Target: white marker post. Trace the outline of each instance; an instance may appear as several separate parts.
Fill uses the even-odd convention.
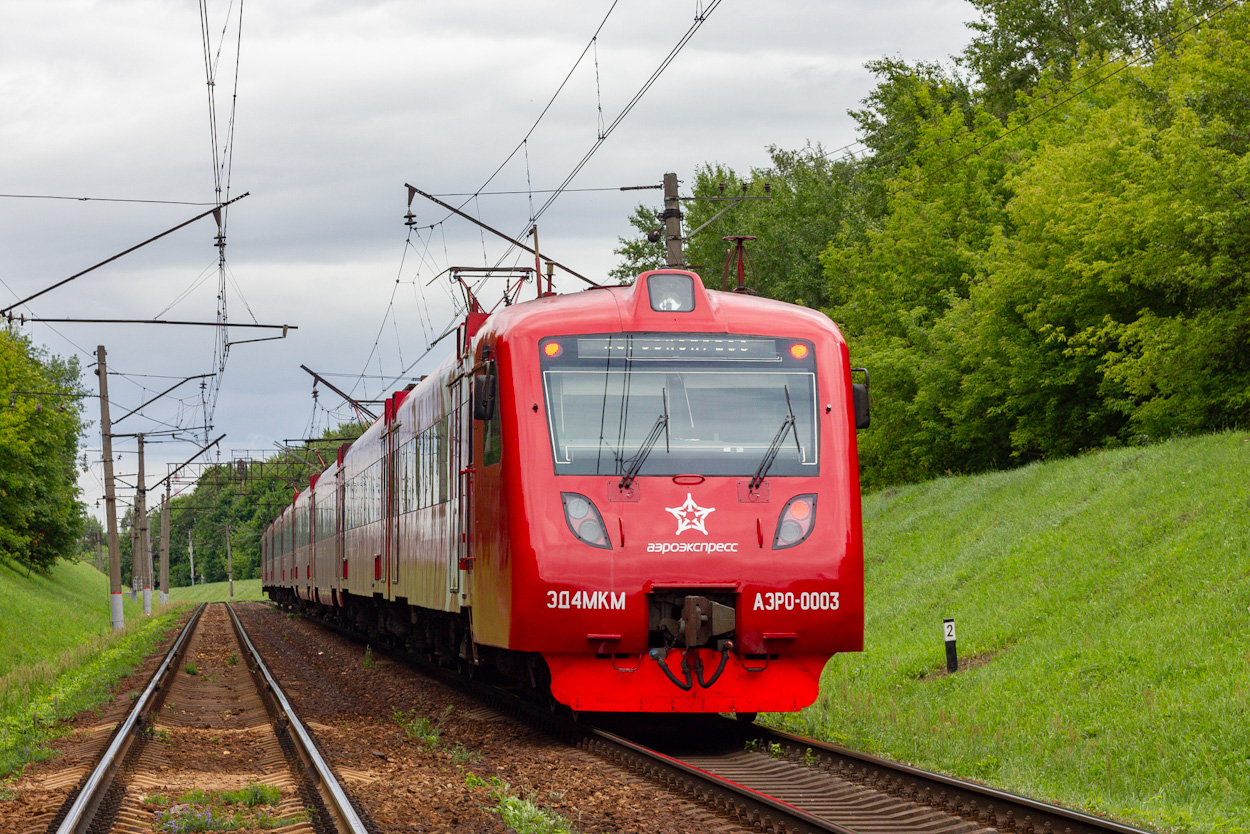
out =
[[[955,673],[958,669],[958,661],[955,626],[953,618],[945,618],[943,621],[943,631],[945,643],[947,668],[948,673]]]

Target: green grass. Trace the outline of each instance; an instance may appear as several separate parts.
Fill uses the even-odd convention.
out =
[[[1184,832],[1250,832],[1250,434],[1227,433],[1138,448],[1116,450],[984,476],[953,477],[864,497],[866,592],[865,653],[834,657],[825,670],[818,704],[797,715],[771,717],[779,725],[867,751],[1161,830]],[[955,617],[962,670],[945,675],[942,617]]]
[[[86,563],[57,562],[48,575],[30,573],[0,559],[0,678],[19,667],[43,662],[77,645],[90,636],[107,632],[110,628],[108,577]],[[124,611],[127,621],[141,614],[141,601],[133,602],[125,588]]]
[[[217,582],[183,587],[175,586],[170,589],[170,603],[185,602],[224,602],[230,599],[229,582]],[[268,599],[261,591],[261,579],[234,580],[234,601],[260,601]]]
[[[150,809],[158,809],[155,827],[159,831],[181,834],[189,832],[237,830],[241,828],[267,830],[286,826],[309,819],[307,812],[275,817],[266,806],[277,806],[281,800],[281,792],[277,787],[251,783],[246,787],[238,790],[206,792],[198,789],[182,794],[175,801],[160,793],[149,796],[144,802]]]
[[[449,705],[438,719],[432,720],[428,717],[418,715],[415,710],[407,713],[397,708],[393,708],[392,719],[404,731],[406,739],[418,741],[425,749],[432,749],[438,746],[440,740],[441,728],[452,715],[455,708]]]
[[[510,785],[498,777],[482,778],[469,771],[465,778],[466,787],[472,789],[485,788],[496,805],[494,809],[508,828],[518,834],[578,834],[573,823],[558,813],[539,805],[531,799],[522,798],[513,794]]]
[[[107,700],[111,686],[141,662],[162,638],[177,614],[177,607],[155,607],[152,618],[142,616],[142,605],[123,595],[126,628],[119,632],[111,631],[108,578],[84,563],[58,563],[47,576],[31,575],[0,561],[0,780],[21,772],[27,763],[50,756],[45,744],[61,732],[58,723]]]

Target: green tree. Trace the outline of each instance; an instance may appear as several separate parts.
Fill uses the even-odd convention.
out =
[[[5,398],[0,405],[0,556],[40,571],[47,570],[59,558],[72,558],[82,526],[83,514],[77,484],[77,442],[83,426],[78,360],[52,357],[12,330],[0,331],[0,396]]]
[[[1052,349],[1056,362],[1086,368],[1081,388],[1096,394],[1100,403],[1087,409],[1086,434],[1076,433],[1073,418],[1064,419],[1070,438],[1058,451],[1137,436],[1156,437],[1242,425],[1250,419],[1250,212],[1244,196],[1250,192],[1250,160],[1246,157],[1250,123],[1245,91],[1250,85],[1250,13],[1241,5],[1183,38],[1174,53],[1108,82],[1093,103],[1071,112],[1015,183],[1018,195],[1011,208],[1017,231],[1013,241],[1003,241],[991,263],[986,300],[1003,320],[1016,320]],[[1036,444],[1041,452],[1056,446],[1058,431],[1021,418],[1017,446]]]
[[[919,61],[909,63],[900,58],[887,57],[867,62],[865,66],[877,80],[874,88],[861,100],[859,109],[848,111],[859,127],[860,142],[869,148],[871,155],[866,161],[869,169],[895,171],[906,163],[909,157],[918,150],[923,139],[919,131],[920,126],[945,118],[953,111],[965,111],[970,108],[974,93],[968,81],[940,63]]]
[[[868,485],[1010,465],[1143,438],[1245,425],[1250,421],[1250,305],[1247,281],[1250,227],[1244,195],[1250,192],[1249,142],[1250,14],[1240,5],[1181,38],[1151,65],[1109,64],[1096,57],[1078,71],[1100,68],[1105,80],[1057,109],[1058,94],[1066,89],[1062,73],[1050,69],[1003,124],[981,106],[916,125],[921,141],[888,185],[887,211],[860,243],[837,240],[824,253],[828,281],[844,288],[846,300],[830,309],[875,375],[874,429],[860,438]]]
[[[655,209],[639,203],[629,217],[629,223],[639,234],[629,238],[617,238],[620,246],[612,251],[621,258],[619,264],[608,271],[608,275],[622,285],[631,284],[640,273],[666,266],[667,261],[666,250],[662,232],[664,225]]]
[[[830,303],[819,252],[839,233],[855,239],[861,235],[864,224],[858,164],[851,159],[831,159],[820,145],[794,150],[769,147],[771,166],[754,169],[744,178],[725,165],[708,165],[697,170],[692,191],[693,200],[686,203],[687,261],[709,287],[735,286],[735,270],[726,236],[751,235],[757,239],[746,243],[748,257],[747,284],[754,292],[816,308]]]

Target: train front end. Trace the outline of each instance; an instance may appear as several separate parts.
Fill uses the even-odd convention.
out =
[[[512,515],[511,647],[543,655],[553,697],[577,711],[744,712],[799,710],[816,700],[820,674],[830,655],[863,648],[863,570],[854,409],[847,346],[832,321],[806,308],[737,294],[706,292],[694,273],[666,270],[642,274],[633,287],[583,294],[580,309],[530,317],[507,340],[517,442],[513,499],[524,511]]]

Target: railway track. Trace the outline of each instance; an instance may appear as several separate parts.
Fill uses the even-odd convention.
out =
[[[86,775],[43,830],[50,834],[83,834],[110,831],[150,831],[171,825],[189,831],[206,815],[237,817],[245,827],[280,828],[289,834],[367,834],[364,821],[342,791],[228,606],[219,604],[198,608],[125,718],[117,726],[92,771]]]
[[[832,832],[839,834],[926,832],[933,834],[992,834],[996,832],[1019,832],[1023,834],[1148,834],[1140,829],[1001,791],[763,727],[747,726],[726,718],[709,716],[707,721],[693,722],[683,735],[661,727],[621,735],[598,726],[588,731],[579,745],[659,781],[760,830],[771,832]],[[644,743],[624,737],[641,734]]]
[[[1148,834],[1140,829],[816,741],[718,716],[658,718],[627,720],[588,716],[573,724],[527,702],[398,652],[394,654],[453,687],[471,693],[543,732],[554,735],[712,810],[728,822],[746,829],[773,832],[837,832],[841,834],[886,834],[893,832],[923,832],[934,834],[990,834],[1001,831],[1022,834]]]

